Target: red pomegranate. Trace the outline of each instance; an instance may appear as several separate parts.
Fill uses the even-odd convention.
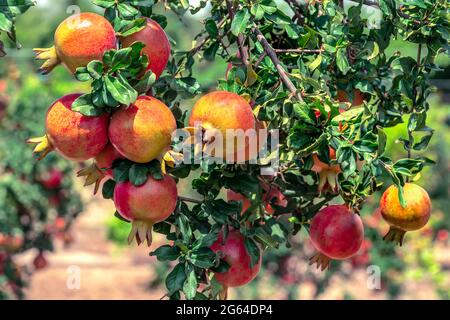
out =
[[[152,19],[147,18],[147,26],[138,32],[122,39],[122,43],[123,47],[129,47],[135,42],[142,42],[145,46],[142,53],[149,58],[149,64],[147,69],[150,70],[159,78],[163,71],[166,67],[171,53],[171,46],[166,34],[160,25]]]
[[[242,286],[253,280],[257,275],[261,266],[261,260],[251,268],[250,266],[251,258],[245,247],[245,237],[237,230],[231,230],[225,240],[223,238],[223,234],[220,233],[216,242],[210,248],[215,252],[222,252],[224,261],[229,264],[230,268],[225,272],[217,273],[216,271],[215,276],[218,282],[222,284],[224,288]],[[262,251],[259,256],[262,257]]]
[[[146,240],[149,247],[152,241],[152,235],[151,233],[153,224],[163,221],[170,216],[176,207],[177,201],[177,188],[175,180],[166,174],[162,180],[156,180],[149,176],[146,182],[140,186],[135,186],[130,182],[120,182],[115,186],[114,195],[114,202],[117,210],[122,217],[127,220],[132,222],[132,228],[127,241],[131,243],[135,237],[138,245]]]
[[[44,252],[39,252],[38,254],[33,261],[33,263],[35,270],[41,270],[47,267],[48,263],[43,253]]]
[[[55,150],[65,158],[76,161],[82,161],[87,160],[96,156],[102,151],[108,142],[108,137],[107,132],[109,119],[107,114],[99,116],[85,116],[80,113],[72,111],[71,107],[73,103],[81,94],[70,94],[59,99],[51,105],[47,112],[46,119],[46,135],[43,137],[31,139],[27,142],[37,144],[35,152],[41,154],[39,158],[42,158],[51,151]]]
[[[62,183],[63,178],[63,174],[59,169],[55,168],[54,168],[49,171],[41,175],[40,181],[43,186],[48,189],[55,189],[60,187]]]
[[[112,165],[114,160],[123,158],[123,156],[116,150],[112,144],[108,144],[95,158],[95,162],[91,165],[84,168],[77,173],[77,177],[86,177],[85,181],[84,186],[88,186],[95,183],[94,191],[94,195],[96,194],[99,188],[101,181],[106,177],[113,180],[113,174]]]
[[[310,264],[317,263],[318,268],[322,270],[326,269],[329,265],[331,259],[342,260],[351,257],[357,253],[364,239],[364,232],[362,220],[358,215],[354,213],[345,205],[331,205],[319,211],[312,220],[310,226],[310,237],[314,247],[320,252],[311,258]]]

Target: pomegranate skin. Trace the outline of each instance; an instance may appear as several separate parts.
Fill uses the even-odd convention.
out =
[[[237,201],[237,202],[241,201],[242,203],[242,207],[241,214],[242,214],[250,208],[251,204],[250,200],[241,194],[237,193],[230,189],[228,189],[227,192],[227,201]]]
[[[108,132],[110,140],[116,150],[126,158],[135,162],[141,163],[145,163],[160,157],[167,149],[171,145],[172,134],[177,128],[176,121],[170,109],[162,102],[155,98],[147,96],[140,96],[133,105],[116,111],[112,117]]]
[[[340,260],[348,258],[356,254],[361,246],[364,238],[364,233],[363,224],[360,217],[352,212],[344,205],[331,205],[319,211],[311,221],[310,230],[310,237],[315,248],[323,254],[332,259],[336,259]]]
[[[46,117],[46,127],[47,137],[52,147],[65,158],[76,161],[82,161],[90,159],[96,156],[101,152],[108,142],[107,128],[109,120],[106,114],[99,116],[85,116],[80,113],[71,110],[72,103],[82,94],[71,94],[63,97],[58,100],[48,109]]]
[[[136,220],[149,222],[153,224],[165,220],[175,209],[177,201],[177,188],[174,179],[167,175],[161,180],[156,180],[149,176],[147,182],[140,186],[134,186],[130,181],[117,183],[114,192],[114,201],[116,208],[122,217],[130,221]]]
[[[45,74],[49,73],[58,65],[62,63],[73,75],[78,67],[85,67],[90,62],[94,60],[102,60],[104,53],[109,50],[117,48],[117,41],[114,29],[107,19],[102,16],[95,13],[85,12],[72,15],[63,21],[58,27],[55,32],[54,41],[54,46],[50,48],[38,48],[34,49],[37,60],[46,60],[40,69]]]
[[[141,42],[146,45],[141,52],[149,58],[149,64],[146,71],[151,70],[158,79],[166,67],[170,56],[171,50],[170,43],[165,32],[157,22],[147,17],[147,24],[145,28],[136,33],[124,38],[122,41],[123,47],[128,47],[135,42]]]
[[[95,162],[98,169],[100,169],[103,174],[107,177],[111,179],[113,179],[113,174],[112,165],[114,161],[114,160],[119,159],[124,157],[116,150],[112,144],[108,144],[103,150],[102,152],[98,154],[95,158]]]
[[[225,287],[237,287],[245,285],[254,279],[259,272],[261,266],[262,254],[260,254],[260,260],[251,269],[250,266],[251,259],[246,249],[245,244],[245,237],[237,230],[231,230],[228,235],[224,243],[223,242],[223,235],[220,233],[216,242],[210,248],[215,252],[221,251],[224,255],[223,260],[229,264],[230,268],[225,272],[215,274],[216,280]]]

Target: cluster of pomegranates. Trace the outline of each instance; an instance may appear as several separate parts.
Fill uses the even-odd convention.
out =
[[[43,156],[51,151],[55,151],[64,157],[76,161],[94,160],[94,165],[83,170],[78,174],[87,177],[86,184],[96,184],[95,191],[104,177],[114,179],[112,166],[115,159],[127,159],[136,163],[147,163],[157,159],[163,164],[170,150],[172,134],[177,127],[176,121],[169,107],[153,96],[141,96],[131,105],[122,107],[113,113],[96,116],[86,116],[72,110],[72,104],[81,94],[73,93],[60,98],[51,105],[46,116],[46,136],[29,141],[37,144],[36,151]],[[36,49],[38,59],[46,60],[41,69],[46,74],[59,64],[65,65],[70,72],[74,73],[78,67],[85,67],[91,60],[101,60],[105,51],[117,48],[118,42],[124,48],[139,40],[146,45],[142,53],[147,55],[150,62],[148,67],[158,78],[166,67],[170,53],[170,44],[162,28],[153,20],[147,18],[147,26],[142,30],[128,37],[117,39],[113,28],[105,18],[93,13],[81,13],[65,20],[57,29],[55,35],[55,45],[49,49]],[[168,218],[176,208],[178,199],[176,181],[168,174],[164,174],[162,179],[158,180],[149,175],[143,184],[137,186],[128,181],[116,182],[113,199],[120,216],[133,223],[128,242],[136,240],[138,244],[145,241],[150,245],[152,240],[151,226]],[[330,259],[346,259],[356,254],[363,243],[364,233],[361,218],[347,205],[331,205],[317,212],[310,225],[310,237],[318,253],[311,259],[323,269],[328,266]],[[192,109],[188,131],[199,122],[203,130],[218,131],[225,137],[227,129],[240,129],[244,130],[261,128],[265,125],[255,119],[251,105],[242,97],[231,92],[217,91],[205,95],[199,99]],[[404,188],[405,208],[400,205],[397,188],[393,185],[384,193],[380,204],[382,215],[392,227],[385,238],[401,243],[405,232],[421,228],[428,220],[430,213],[430,200],[425,191],[417,185],[409,183]],[[221,235],[210,249],[222,252],[222,257],[230,266],[229,271],[216,273],[217,280],[226,287],[242,286],[252,280],[260,270],[261,260],[251,267],[250,256],[245,247],[245,237],[237,230],[231,230],[225,240]],[[339,165],[329,165],[321,162],[315,154],[313,170],[320,176],[320,189],[328,187],[334,190],[337,186],[336,177],[340,170]],[[268,185],[261,185],[264,190],[263,207],[267,214],[274,214],[274,206],[286,207],[287,200],[281,191]],[[227,148],[225,140],[222,150],[232,150],[222,156],[225,160],[236,159],[236,154],[244,152],[246,160],[253,157],[248,144]],[[250,201],[243,196],[228,190],[228,200],[243,201],[243,213],[250,207]],[[209,136],[205,133],[203,140],[207,147]],[[330,159],[335,157],[334,150],[330,149]]]

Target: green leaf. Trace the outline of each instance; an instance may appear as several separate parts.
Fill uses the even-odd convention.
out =
[[[131,183],[135,186],[140,186],[144,184],[147,180],[148,178],[148,168],[140,164],[133,164],[130,169],[129,172],[129,179]]]
[[[163,245],[154,251],[150,253],[150,256],[156,256],[159,262],[160,261],[173,261],[177,260],[180,255],[180,250],[177,246]]]
[[[218,35],[218,29],[216,24],[214,20],[210,19],[208,19],[205,24],[205,29],[208,33],[210,37],[210,38],[215,39]]]
[[[91,80],[92,78],[87,70],[87,68],[85,67],[80,67],[76,69],[75,76],[77,80],[83,82]]]
[[[249,24],[249,21],[251,16],[249,12],[245,7],[243,10],[238,11],[234,17],[234,18],[231,25],[231,30],[234,35],[237,36],[245,31]]]
[[[344,75],[351,69],[348,61],[347,56],[346,48],[339,48],[337,52],[336,53],[336,62],[339,69]]]
[[[133,86],[136,91],[140,94],[145,94],[151,89],[153,85],[156,81],[156,76],[153,72],[149,71],[143,76],[145,77],[142,78]]]
[[[195,298],[197,293],[197,288],[198,282],[197,284],[197,279],[194,268],[190,265],[189,264],[186,268],[187,278],[184,283],[183,287],[183,291],[185,295],[187,300],[191,300]]]
[[[97,60],[93,60],[87,65],[86,69],[92,79],[99,79],[102,77],[104,69],[103,68],[103,64],[102,62]]]
[[[320,54],[309,64],[309,68],[312,73],[318,66],[319,67],[322,62],[322,55]]]
[[[132,19],[139,15],[139,10],[125,3],[120,3],[117,5],[117,9],[122,17],[126,19]]]
[[[312,125],[315,125],[314,116],[314,114],[309,106],[303,103],[296,103],[293,105],[294,109],[295,115],[301,120]]]
[[[250,256],[250,267],[252,268],[259,262],[261,253],[260,249],[253,239],[249,238],[246,238],[245,241],[245,246],[247,251]]]
[[[116,2],[115,0],[92,0],[93,4],[94,4],[103,8],[110,8],[114,6]]]
[[[168,290],[168,295],[172,295],[177,291],[181,290],[187,278],[185,271],[185,267],[183,263],[178,263],[171,272],[167,275],[165,283]]]
[[[382,128],[378,126],[377,128],[378,136],[378,152],[377,150],[378,155],[383,155],[385,150],[387,140],[387,136],[383,129]]]
[[[194,251],[190,254],[189,259],[194,265],[200,268],[204,268],[205,269],[214,266],[214,260],[216,255],[211,249],[207,247],[204,247]]]
[[[136,90],[128,83],[126,79],[119,74],[117,77],[114,77],[109,75],[104,78],[107,90],[116,101],[122,104],[127,106],[135,102],[137,98],[138,94]]]
[[[204,52],[203,56],[205,60],[210,61],[214,61],[215,57],[216,54],[219,48],[219,42],[213,42]]]
[[[118,161],[118,165],[115,165],[116,161],[113,166],[114,180],[117,182],[125,182],[129,180],[129,178],[130,162],[126,161]]]
[[[86,116],[97,116],[101,115],[104,111],[101,109],[95,106],[92,101],[92,95],[90,94],[86,94],[79,97],[73,102],[72,107],[71,107],[73,111],[78,112]]]
[[[117,33],[117,35],[123,37],[127,37],[131,35],[140,31],[145,28],[147,24],[147,20],[144,18],[139,18],[129,22],[124,20],[125,23],[123,24]]]
[[[112,199],[114,194],[114,189],[116,184],[114,180],[110,179],[103,184],[102,190],[102,194],[104,199]]]

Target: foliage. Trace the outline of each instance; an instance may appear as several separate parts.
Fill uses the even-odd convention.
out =
[[[220,231],[226,233],[229,227],[239,229],[246,238],[246,247],[254,263],[259,257],[258,245],[266,248],[291,247],[290,238],[303,228],[308,229],[309,221],[322,206],[331,201],[343,201],[359,212],[366,198],[382,187],[383,174],[387,173],[398,187],[401,200],[403,183],[416,177],[432,160],[413,153],[426,149],[434,130],[427,126],[428,97],[432,90],[428,80],[430,72],[438,68],[434,61],[437,55],[449,50],[448,4],[445,0],[430,1],[426,0],[404,1],[385,0],[366,2],[370,7],[375,6],[381,16],[379,26],[373,26],[363,14],[363,1],[345,8],[340,1],[285,1],[282,6],[271,0],[210,1],[210,11],[204,22],[204,29],[195,37],[197,44],[189,51],[174,51],[165,74],[155,81],[151,74],[146,74],[143,90],[138,76],[147,62],[131,57],[139,51],[139,46],[107,52],[102,62],[96,61],[77,71],[77,80],[92,80],[92,92],[76,102],[77,111],[87,115],[109,112],[120,105],[130,105],[140,93],[146,92],[166,102],[177,118],[179,127],[184,126],[186,114],[179,109],[183,99],[193,98],[200,93],[200,86],[192,71],[198,54],[203,60],[212,61],[218,56],[227,59],[232,66],[226,79],[219,80],[218,88],[239,94],[253,103],[255,116],[268,124],[268,129],[279,129],[279,170],[274,177],[262,176],[260,170],[266,164],[211,164],[205,161],[198,165],[179,165],[168,173],[182,180],[194,171],[198,174],[191,186],[201,196],[200,200],[181,198],[175,212],[165,221],[154,226],[154,231],[164,234],[170,242],[151,252],[161,261],[178,261],[165,280],[169,298],[214,299],[220,290],[210,271],[227,269],[220,259],[210,248]],[[150,17],[165,24],[162,17],[153,13],[153,1],[92,1],[105,9],[105,15],[119,32],[131,33],[138,30],[143,17]],[[117,161],[114,166],[115,181],[129,180],[138,186],[150,172],[157,180],[161,175],[154,162],[138,166],[127,161]],[[337,177],[338,192],[318,190],[319,176],[312,169],[314,153],[326,164],[339,165],[341,171]],[[405,152],[405,158],[392,159],[385,149],[387,136],[384,129],[400,124],[407,115],[408,134],[401,139]],[[275,207],[274,215],[266,215],[262,204],[263,184],[278,188],[289,199],[286,208]],[[417,47],[416,59],[397,52],[391,55],[386,52],[391,40],[399,36]],[[181,18],[188,12],[195,13],[205,7],[208,1],[201,1],[195,7],[187,1],[160,1]],[[223,188],[233,190],[249,198],[252,204],[245,214],[240,215],[241,205],[236,202],[226,202],[218,196]],[[362,106],[356,107],[337,98],[340,90],[349,101],[354,100],[358,92],[365,98]],[[105,184],[104,196],[111,199],[113,182]],[[330,158],[330,147],[336,151],[336,159]]]

